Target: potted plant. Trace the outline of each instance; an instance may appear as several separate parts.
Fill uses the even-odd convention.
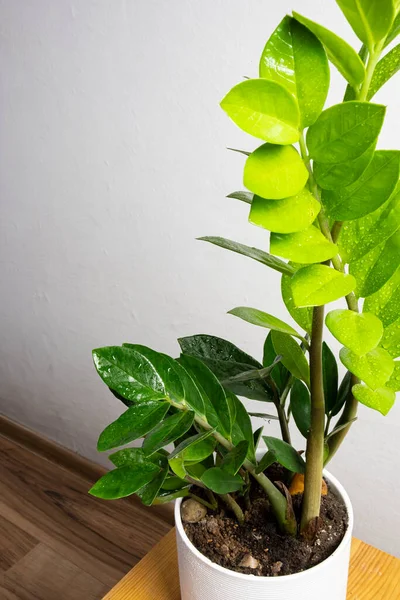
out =
[[[282,299],[296,326],[255,308],[237,307],[230,314],[269,330],[260,362],[230,342],[207,334],[180,339],[181,356],[176,359],[136,343],[93,350],[95,368],[112,393],[126,405],[126,411],[100,434],[98,451],[113,450],[145,437],[141,446],[118,449],[109,457],[115,468],[101,478],[89,493],[108,500],[136,493],[146,506],[175,500],[182,600],[217,597],[221,600],[258,599],[345,600],[352,525],[352,508],[346,493],[338,482],[324,470],[355,421],[359,402],[386,415],[395,401],[395,392],[400,389],[400,336],[400,228],[399,151],[377,149],[377,141],[385,116],[385,106],[371,102],[374,95],[400,67],[400,49],[385,50],[400,31],[399,0],[336,0],[363,45],[359,53],[333,32],[301,15],[286,16],[269,38],[261,55],[259,78],[247,79],[235,86],[222,101],[222,108],[240,128],[263,143],[252,152],[245,151],[244,182],[246,189],[227,196],[249,204],[249,222],[270,231],[270,253],[219,237],[200,238],[253,259],[282,274]],[[348,81],[343,102],[325,109],[330,77],[328,59]],[[336,358],[323,338],[324,324],[342,345],[339,358],[348,371],[339,384]],[[263,436],[262,427],[253,433],[251,416],[279,420],[281,437]],[[238,396],[268,403],[259,413],[248,413]],[[304,438],[304,444],[292,446],[290,429],[293,421]],[[342,308],[330,309],[329,303],[343,299]],[[257,448],[262,437],[267,448]]]

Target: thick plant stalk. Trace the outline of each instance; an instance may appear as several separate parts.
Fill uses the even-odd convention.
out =
[[[325,405],[323,385],[322,358],[323,325],[324,319],[324,306],[316,306],[313,311],[313,317],[310,354],[311,408],[311,426],[307,440],[305,482],[300,530],[305,537],[314,537],[319,521],[321,498],[321,483],[323,467],[325,418]]]

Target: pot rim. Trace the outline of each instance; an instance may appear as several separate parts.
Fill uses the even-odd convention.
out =
[[[175,524],[177,531],[188,550],[194,554],[201,561],[216,570],[226,575],[229,575],[237,579],[244,580],[254,579],[261,580],[268,580],[269,585],[279,585],[279,581],[291,579],[293,581],[295,578],[300,579],[308,576],[317,570],[322,568],[327,564],[333,561],[337,555],[344,551],[351,541],[354,523],[354,515],[352,505],[349,497],[345,489],[337,479],[327,471],[323,471],[324,476],[336,489],[344,501],[348,515],[348,526],[345,535],[337,548],[330,556],[320,563],[303,571],[296,573],[277,577],[265,576],[261,576],[239,573],[221,566],[213,562],[207,557],[202,554],[192,543],[187,536],[182,523],[180,510],[183,498],[176,500],[174,510]]]

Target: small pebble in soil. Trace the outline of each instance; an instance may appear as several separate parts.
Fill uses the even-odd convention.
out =
[[[277,576],[280,572],[282,568],[283,564],[281,561],[276,561],[278,562],[273,563],[271,567],[271,573],[274,575],[272,576]]]
[[[245,568],[256,569],[259,565],[259,561],[249,554],[246,554],[243,558],[239,565],[241,567]]]
[[[193,499],[187,499],[182,503],[181,512],[182,521],[186,523],[196,523],[200,521],[205,517],[207,513],[207,509],[205,506]]]

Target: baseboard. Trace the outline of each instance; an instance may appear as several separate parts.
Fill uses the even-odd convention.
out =
[[[88,481],[88,483],[93,483],[107,471],[104,467],[89,460],[32,430],[14,421],[3,415],[0,415],[0,435],[30,451]],[[173,526],[173,504],[150,507],[148,508]],[[140,502],[136,497],[131,497],[132,502]]]

